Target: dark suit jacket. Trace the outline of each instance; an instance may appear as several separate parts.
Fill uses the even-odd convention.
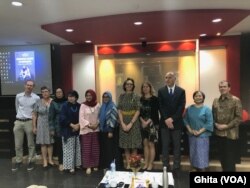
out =
[[[161,123],[160,123],[162,127],[166,127],[164,120],[165,120],[170,117],[174,120],[173,121],[174,129],[181,129],[183,126],[184,125],[183,120],[183,113],[185,108],[186,100],[185,94],[185,90],[175,85],[175,88],[173,96],[170,96],[168,90],[167,86],[165,86],[159,89],[158,91],[159,105],[161,117]]]

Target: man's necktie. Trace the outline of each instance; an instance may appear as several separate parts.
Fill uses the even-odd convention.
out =
[[[172,88],[171,90],[170,88],[169,93],[172,97],[173,93]]]

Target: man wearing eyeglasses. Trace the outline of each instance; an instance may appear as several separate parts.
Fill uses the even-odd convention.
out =
[[[176,177],[180,168],[181,158],[181,133],[183,125],[184,125],[182,116],[185,108],[186,100],[185,94],[185,90],[180,87],[176,85],[176,75],[172,72],[168,72],[165,76],[165,81],[166,85],[158,90],[158,94],[160,110],[161,118],[160,123],[161,129],[162,149],[162,153],[163,157],[162,158],[163,166],[166,166],[168,170],[170,170],[169,159],[170,144],[172,140],[173,148],[173,173],[174,177]]]
[[[215,99],[214,100],[212,110],[214,119],[215,127],[215,132],[218,149],[219,158],[221,163],[222,169],[224,171],[236,171],[237,152],[236,147],[237,149],[237,141],[239,138],[239,125],[242,120],[242,105],[240,100],[238,97],[234,96],[230,93],[231,87],[230,83],[227,81],[221,81],[219,84],[220,97]]]

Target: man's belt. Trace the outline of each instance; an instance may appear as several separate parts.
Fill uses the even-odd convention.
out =
[[[27,118],[24,119],[16,118],[17,121],[21,121],[24,122],[32,120],[33,119]]]

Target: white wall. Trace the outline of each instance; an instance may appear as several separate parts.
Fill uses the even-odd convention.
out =
[[[224,47],[218,47],[215,49],[206,49],[200,50],[200,55],[199,53],[200,59],[200,90],[204,92],[206,96],[205,103],[207,105],[210,107],[212,106],[212,101],[213,103],[214,98],[219,97],[220,93],[219,94],[218,83],[222,80],[226,80],[226,51]]]
[[[77,91],[79,94],[79,98],[78,102],[82,102],[85,101],[85,92],[87,89],[91,89],[95,90],[95,70],[94,55],[92,54],[86,54],[81,53],[77,54],[73,54],[72,56],[72,60],[73,64],[72,63],[73,79],[73,89]]]

